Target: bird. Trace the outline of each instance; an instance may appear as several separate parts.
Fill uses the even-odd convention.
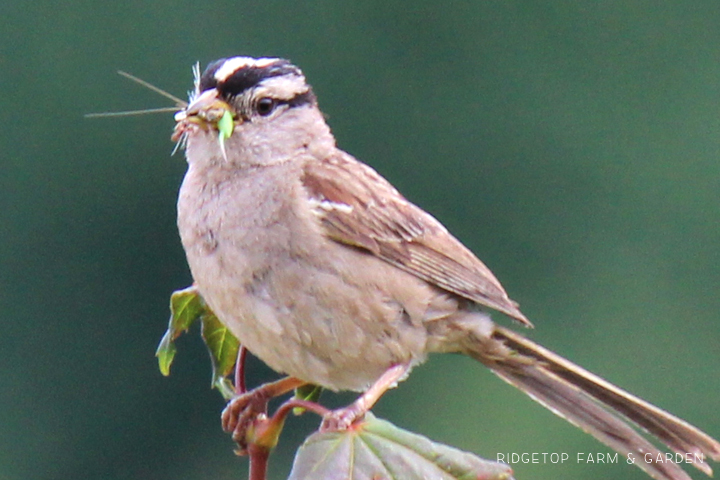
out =
[[[376,171],[339,148],[311,87],[299,68],[283,58],[237,56],[215,60],[201,73],[197,66],[189,102],[176,113],[173,139],[184,146],[187,168],[178,196],[177,225],[193,280],[204,300],[241,344],[274,370],[293,379],[283,390],[307,383],[335,391],[355,391],[361,394],[351,406],[330,413],[322,424],[328,428],[346,428],[365,414],[384,392],[406,378],[413,367],[424,362],[431,353],[463,353],[483,364],[500,378],[623,455],[655,459],[661,452],[627,423],[647,431],[674,452],[720,460],[720,443],[698,428],[616,386],[491,319],[488,310],[498,312],[527,327],[532,325],[487,266],[431,215],[405,198]],[[634,463],[656,480],[686,480],[690,478],[675,462],[638,461]],[[710,476],[713,469],[704,461],[692,464]]]

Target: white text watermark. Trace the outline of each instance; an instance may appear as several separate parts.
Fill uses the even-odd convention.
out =
[[[640,462],[655,464],[676,463],[701,464],[705,462],[704,454],[700,453],[678,453],[672,452],[638,455],[629,452],[624,458],[617,453],[593,452],[578,452],[574,453],[562,452],[505,452],[496,454],[496,461],[507,464],[560,464],[573,462],[580,464],[616,464],[622,462],[629,464]]]

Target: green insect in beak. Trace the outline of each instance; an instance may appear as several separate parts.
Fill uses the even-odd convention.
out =
[[[234,130],[234,121],[231,113],[227,109],[217,123],[218,135],[218,139],[223,156],[227,161],[227,156],[225,151],[224,144],[225,140],[229,138],[232,134]]]
[[[229,111],[225,111],[220,119],[217,124],[220,140],[222,141],[229,138],[232,134],[234,129],[234,121],[232,115]]]

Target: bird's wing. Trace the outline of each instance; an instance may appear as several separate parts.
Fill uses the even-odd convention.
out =
[[[371,253],[403,270],[454,294],[499,311],[528,326],[532,325],[509,297],[499,282],[488,268],[438,221],[420,208],[406,200],[394,187],[371,168],[347,155],[342,154],[322,161],[311,161],[305,165],[302,180],[313,210],[318,217],[326,235],[335,241],[359,248]]]

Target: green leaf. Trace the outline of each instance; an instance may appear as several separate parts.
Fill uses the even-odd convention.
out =
[[[156,352],[161,373],[165,376],[169,375],[171,366],[176,352],[176,348],[174,341],[179,335],[188,330],[195,321],[200,318],[207,308],[196,287],[192,286],[185,289],[176,291],[172,294],[170,304],[171,314],[167,330],[163,336]]]
[[[418,480],[430,478],[440,480],[512,480],[512,469],[507,465],[482,459],[469,453],[444,445],[433,442],[427,438],[399,428],[368,413],[363,423],[341,432],[315,433],[308,438],[298,451],[289,480],[313,480],[343,478],[359,480],[382,480],[389,479]]]
[[[217,388],[226,399],[232,398],[235,393],[231,383],[225,378],[232,372],[236,362],[239,348],[239,342],[221,322],[213,312],[207,307],[201,318],[202,329],[201,334],[210,354],[213,372],[212,377],[212,385]]]
[[[295,389],[294,397],[297,399],[313,402],[317,403],[323,391],[323,387],[311,384],[305,384]],[[300,407],[293,408],[293,415],[300,415],[305,412],[305,409]]]
[[[313,402],[317,402],[323,390],[323,388],[319,386],[311,384],[305,384],[295,389],[295,398],[299,399]]]
[[[163,336],[156,352],[156,356],[158,359],[159,368],[163,376],[168,376],[170,372],[170,368],[177,350],[177,349],[173,342],[169,328]]]
[[[239,348],[239,342],[223,325],[205,302],[195,286],[191,286],[185,289],[176,291],[172,294],[170,303],[171,315],[168,327],[158,347],[156,354],[161,372],[165,376],[169,375],[171,365],[177,350],[174,342],[177,337],[187,330],[199,319],[202,325],[201,334],[210,354],[213,369],[212,386],[218,389],[226,399],[232,398],[235,393],[233,385],[226,377],[233,371]]]

